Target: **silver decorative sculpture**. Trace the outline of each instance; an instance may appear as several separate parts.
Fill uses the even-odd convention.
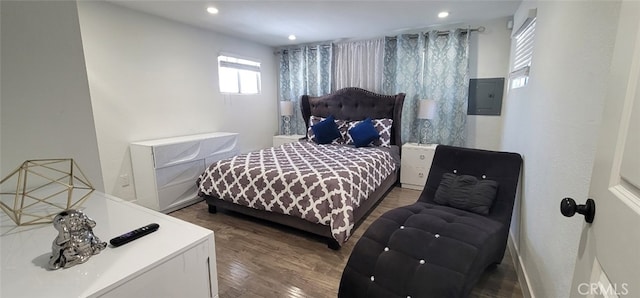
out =
[[[53,270],[61,268],[68,268],[86,262],[91,256],[99,253],[106,248],[107,243],[102,241],[94,234],[92,229],[96,226],[96,222],[83,213],[82,211],[70,209],[63,211],[56,215],[53,221],[54,228],[59,232],[58,236],[54,239],[52,246],[52,254],[49,261],[49,268]]]

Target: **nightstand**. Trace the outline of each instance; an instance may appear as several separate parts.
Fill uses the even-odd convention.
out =
[[[406,188],[420,190],[424,188],[434,155],[437,144],[429,144],[407,143],[402,146],[400,182],[402,188]]]
[[[303,135],[277,135],[273,137],[273,145],[274,147],[279,146],[283,144],[297,141],[301,138],[306,137]]]

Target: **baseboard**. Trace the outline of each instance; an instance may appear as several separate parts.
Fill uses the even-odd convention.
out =
[[[531,289],[529,279],[526,270],[523,265],[523,262],[517,247],[515,244],[513,236],[510,231],[508,239],[508,246],[516,272],[518,279],[519,283],[523,293],[523,297],[528,298],[535,298]]]

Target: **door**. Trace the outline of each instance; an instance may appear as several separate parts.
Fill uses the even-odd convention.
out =
[[[610,77],[595,161],[589,195],[595,201],[596,211],[593,223],[584,225],[582,232],[571,291],[571,297],[640,297],[640,96],[640,3],[623,0],[620,12],[620,21],[612,61]],[[583,203],[587,198],[576,198],[579,204]]]

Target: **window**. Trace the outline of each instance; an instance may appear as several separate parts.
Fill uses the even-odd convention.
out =
[[[510,88],[512,89],[527,86],[533,50],[533,44],[535,33],[535,27],[536,23],[535,12],[533,12],[533,16],[529,17],[515,35],[516,45],[512,71],[510,74]]]
[[[243,94],[260,94],[260,62],[220,55],[218,58],[220,92],[224,93]]]

